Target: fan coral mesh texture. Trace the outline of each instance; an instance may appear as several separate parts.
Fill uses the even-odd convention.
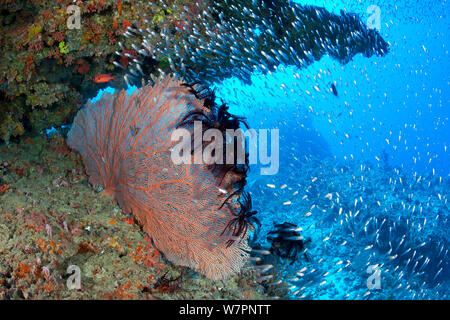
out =
[[[174,145],[170,137],[176,125],[190,110],[204,110],[203,100],[195,98],[179,80],[172,78],[159,79],[153,87],[147,85],[129,96],[125,90],[114,94],[104,94],[100,100],[94,103],[89,102],[77,115],[68,137],[68,145],[80,152],[87,170],[91,184],[101,186],[104,191],[116,199],[124,211],[133,213],[153,240],[155,245],[172,263],[193,268],[212,279],[220,279],[225,278],[239,271],[248,257],[247,237],[227,248],[226,243],[231,237],[229,230],[221,235],[228,222],[235,217],[237,208],[231,205],[221,207],[225,197],[218,189],[218,178],[208,169],[207,165],[176,165],[171,161],[169,149]]]

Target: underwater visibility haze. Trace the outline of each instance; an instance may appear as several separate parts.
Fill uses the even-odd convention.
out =
[[[0,299],[142,299],[447,300],[450,289],[449,249],[450,181],[450,16],[449,1],[339,0],[181,0],[17,1],[1,0],[0,113]]]

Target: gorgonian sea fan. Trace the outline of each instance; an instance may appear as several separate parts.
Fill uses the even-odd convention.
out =
[[[210,112],[202,98],[192,93],[192,87],[183,86],[181,80],[169,77],[158,79],[154,86],[146,86],[131,95],[124,91],[103,95],[100,100],[94,103],[90,101],[78,112],[68,136],[68,144],[81,154],[91,184],[100,186],[117,201],[125,212],[132,212],[152,239],[155,245],[172,263],[193,268],[212,279],[222,279],[238,272],[246,261],[248,254],[247,236],[230,246],[226,244],[232,236],[231,231],[225,229],[230,220],[236,217],[238,207],[232,204],[222,205],[227,197],[220,189],[233,191],[233,186],[237,178],[235,172],[227,171],[225,179],[217,175],[207,164],[175,165],[171,159],[171,150],[177,142],[171,141],[171,134],[183,118],[191,111]]]

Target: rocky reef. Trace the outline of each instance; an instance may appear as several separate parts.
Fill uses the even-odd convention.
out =
[[[101,192],[91,187],[79,154],[70,150],[62,136],[49,137],[25,138],[27,143],[4,145],[0,147],[0,299],[240,299],[263,299],[267,297],[262,286],[256,280],[255,272],[249,264],[237,274],[226,280],[211,280],[187,268],[172,266],[153,246],[150,239],[140,227],[131,214],[125,214],[111,198],[101,196]],[[68,272],[70,264],[79,267],[81,271],[81,288],[70,288],[66,285],[72,272]]]

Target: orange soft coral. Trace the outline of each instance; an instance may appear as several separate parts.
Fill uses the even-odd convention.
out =
[[[9,186],[7,185],[0,185],[0,194],[5,194],[9,188]]]

